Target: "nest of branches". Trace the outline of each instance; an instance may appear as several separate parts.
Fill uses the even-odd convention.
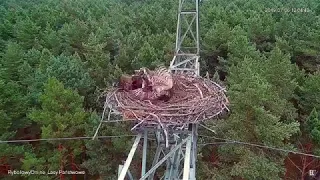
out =
[[[195,123],[216,117],[225,110],[228,110],[228,100],[225,94],[225,89],[216,83],[208,79],[200,77],[194,77],[189,75],[179,74],[170,74],[169,77],[167,72],[167,78],[163,79],[162,83],[172,84],[165,88],[159,89],[149,87],[149,91],[145,91],[147,85],[133,89],[126,89],[121,87],[108,91],[106,101],[107,105],[114,110],[120,112],[123,116],[125,120],[137,120],[139,125],[148,124],[160,124],[164,128],[170,125],[174,125],[183,126],[190,123]],[[150,78],[150,73],[146,80],[142,83],[148,83],[156,87],[156,83],[151,83],[156,80]],[[135,74],[142,79],[147,72],[146,71]],[[154,73],[153,76],[161,77],[161,74]]]

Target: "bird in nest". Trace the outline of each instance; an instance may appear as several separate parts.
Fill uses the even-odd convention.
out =
[[[172,95],[172,91],[171,91],[173,84],[173,82],[172,77],[170,73],[167,69],[163,67],[160,67],[153,71],[152,71],[146,68],[140,68],[140,70],[136,70],[134,75],[130,76],[131,75],[125,75],[121,76],[120,81],[120,88],[124,90],[125,91],[133,92],[134,95],[142,100],[159,100],[168,101]]]

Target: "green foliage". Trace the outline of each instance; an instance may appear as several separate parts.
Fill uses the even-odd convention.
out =
[[[41,78],[46,79],[50,77],[54,77],[56,78],[63,83],[66,87],[78,90],[81,94],[85,94],[92,88],[93,84],[92,80],[89,75],[89,74],[84,67],[83,63],[81,61],[80,57],[76,55],[67,57],[68,56],[60,55],[62,56],[54,57],[52,56],[49,60],[45,59],[43,60],[46,62],[39,62],[44,64],[46,64],[45,65],[39,68],[40,73],[39,74],[45,76]]]
[[[69,89],[65,89],[62,83],[57,80],[51,77],[45,85],[44,93],[40,97],[41,109],[38,110],[36,109],[31,112],[29,116],[32,120],[40,124],[42,131],[42,138],[57,137],[69,137],[77,134],[76,132],[80,130],[84,126],[86,117],[86,112],[82,109],[83,101],[83,97],[80,96],[75,92]]]
[[[292,98],[294,91],[297,86],[296,79],[293,79],[295,74],[295,67],[290,62],[290,55],[286,54],[285,54],[277,47],[275,47],[270,53],[270,55],[267,60],[266,65],[265,65],[267,70],[264,72],[267,79],[273,86],[276,89],[272,89],[277,92],[281,98],[283,98],[287,100],[291,98]]]
[[[23,127],[28,123],[24,117],[26,112],[27,112],[27,101],[26,97],[22,94],[21,94],[19,86],[13,82],[6,82],[2,80],[0,80],[0,102],[1,126],[1,133],[5,133],[7,131],[11,130],[11,127],[15,129],[19,127]]]
[[[284,168],[275,162],[273,162],[268,158],[266,157],[261,153],[257,155],[253,153],[249,153],[245,155],[240,158],[245,160],[235,165],[230,174],[230,175],[234,176],[238,176],[242,177],[246,179],[267,179],[278,180],[283,179],[277,176],[277,174],[284,172]]]
[[[304,82],[300,89],[299,93],[300,99],[300,106],[304,113],[307,114],[312,111],[313,107],[314,108],[318,110],[320,109],[320,98],[319,100],[320,94],[320,71],[312,75],[313,74],[311,74],[304,78]]]
[[[112,65],[110,61],[110,52],[105,49],[113,43],[109,41],[107,42],[101,42],[100,43],[101,39],[105,38],[101,31],[103,30],[99,29],[98,29],[96,34],[92,33],[90,34],[88,39],[88,43],[84,44],[83,44],[85,51],[84,56],[86,60],[85,63],[88,69],[88,71],[90,75],[91,78],[95,80],[96,84],[101,88],[106,86],[108,82],[109,82],[114,79],[113,74],[113,70]]]
[[[38,42],[40,27],[27,16],[28,17],[22,17],[18,19],[17,19],[16,23],[14,27],[14,35],[19,42],[21,43],[24,48],[28,49],[34,47]]]
[[[9,157],[15,157],[11,159],[15,161],[16,161],[16,158],[18,158],[18,162],[19,162],[19,158],[25,153],[31,150],[30,146],[27,145],[23,146],[15,145],[11,144],[7,144],[1,143],[0,146],[1,149],[2,147],[2,151],[0,153],[0,157],[4,157],[9,159]],[[0,138],[3,140],[13,138],[14,133],[3,133]],[[15,162],[14,167],[18,168],[19,166],[20,165],[16,163]]]
[[[306,121],[308,132],[309,130],[312,139],[318,144],[320,144],[320,116],[315,108],[311,111],[311,112],[309,116]]]
[[[0,69],[1,68],[0,74],[2,79],[17,81],[20,79],[19,74],[17,73],[20,66],[23,62],[23,56],[24,52],[22,48],[19,44],[12,42],[8,42],[5,52],[1,55],[0,63],[1,63]]]
[[[39,164],[43,164],[45,163],[45,159],[42,157],[43,158],[38,158],[35,156],[36,155],[28,152],[25,152],[23,162],[22,168],[25,170],[44,170],[42,166],[42,168],[40,168]]]
[[[119,162],[125,161],[127,154],[131,147],[132,142],[133,142],[131,137],[119,137],[121,138],[107,139],[103,139],[92,141],[86,141],[85,143],[87,150],[87,155],[91,158],[82,163],[82,166],[89,170],[89,173],[93,175],[96,174],[100,174],[100,177],[104,179],[112,179],[116,178],[118,166],[119,166]],[[125,130],[127,126],[123,124],[115,125],[110,125],[108,126],[102,126],[98,134],[107,135],[119,135],[130,134]],[[98,126],[100,119],[94,111],[90,116],[88,122],[89,122],[86,128],[86,134],[93,135],[97,126]]]
[[[254,142],[276,147],[283,147],[288,148],[288,145],[283,142],[299,131],[299,123],[293,120],[296,118],[295,111],[292,104],[286,101],[292,97],[297,84],[294,78],[294,68],[290,63],[290,58],[284,54],[276,47],[270,53],[270,57],[261,56],[255,59],[246,56],[242,62],[230,67],[228,78],[229,89],[228,94],[230,98],[232,113],[225,123],[220,124],[222,129],[228,138],[235,139],[247,142]],[[260,150],[251,150],[248,148],[226,148],[221,148],[222,155],[233,157],[233,159],[238,159],[231,169],[232,175],[248,179],[269,179],[269,174],[280,174],[284,172],[279,166],[280,159],[285,157],[283,155],[277,156],[267,154]],[[280,177],[275,175],[274,179],[280,179]],[[254,49],[252,52],[248,54],[255,54]]]
[[[41,127],[41,138],[71,137],[84,136],[83,132],[87,122],[87,114],[83,108],[83,103],[84,99],[76,92],[70,89],[65,89],[63,84],[54,78],[49,78],[47,83],[44,86],[44,91],[40,98],[41,109],[33,109],[28,117],[35,122]],[[38,149],[38,148],[32,153],[26,153],[24,158],[22,167],[26,170],[34,169],[47,171],[48,170],[58,170],[67,163],[63,159],[72,153],[76,156],[81,153],[82,141],[64,142],[50,142],[41,143],[42,148]],[[64,149],[60,151],[57,146],[61,146]]]

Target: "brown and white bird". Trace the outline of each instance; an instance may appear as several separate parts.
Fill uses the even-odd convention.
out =
[[[134,75],[133,76],[125,75],[121,76],[120,81],[120,88],[126,91],[131,91],[131,93],[139,99],[142,100],[155,100],[168,101],[172,95],[171,88],[172,90],[173,85],[173,81],[171,73],[165,68],[163,67],[159,67],[161,68],[157,68],[154,72],[146,68],[140,68],[140,70],[136,70]]]
[[[128,75],[122,75],[120,78],[119,88],[124,90],[127,91],[132,90],[132,77]]]
[[[148,94],[149,92],[148,97],[152,99],[149,100],[156,100],[154,99],[162,100],[166,100],[170,99],[171,95],[172,94],[170,90],[172,89],[173,85],[173,81],[172,76],[168,69],[164,67],[160,67],[153,71],[148,70],[150,69],[145,68],[141,68],[140,70],[143,74],[143,78],[147,85],[149,89]]]

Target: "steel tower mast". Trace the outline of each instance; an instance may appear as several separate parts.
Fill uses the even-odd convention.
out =
[[[178,20],[177,27],[176,40],[175,55],[173,59],[170,64],[170,68],[172,72],[183,72],[192,73],[198,76],[200,72],[199,61],[200,53],[199,32],[199,0],[179,0]]]
[[[133,177],[129,170],[133,157],[141,139],[143,139],[142,156],[142,166],[140,180],[153,180],[157,169],[161,166],[165,166],[165,171],[161,179],[170,180],[196,180],[196,174],[197,142],[197,134],[198,124],[189,124],[188,127],[179,128],[172,126],[167,126],[167,131],[158,126],[147,125],[134,129],[138,134],[134,142],[126,160],[123,165],[119,165],[118,180],[123,180],[126,178],[133,179]],[[170,64],[169,70],[173,73],[185,73],[192,74],[195,76],[199,76],[200,71],[199,64],[199,53],[200,49],[199,44],[199,0],[179,0],[178,16],[176,38],[175,54]],[[151,166],[147,166],[147,156],[148,152],[147,147],[147,139],[152,136],[152,138],[156,137],[157,147]],[[110,116],[116,113],[109,109],[108,119],[104,121],[104,115],[107,108],[105,104],[104,110],[100,124],[97,129],[94,138],[97,134],[102,122],[108,122],[110,120]]]

